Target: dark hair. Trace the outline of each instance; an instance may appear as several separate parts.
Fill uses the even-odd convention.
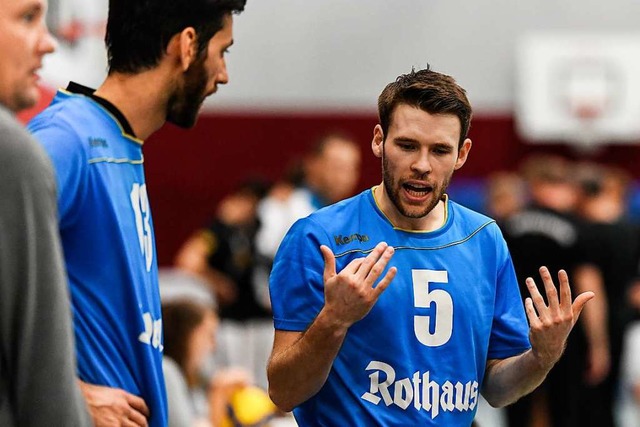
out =
[[[401,75],[393,82],[387,85],[378,98],[378,107],[379,119],[385,138],[390,125],[391,117],[396,107],[401,104],[407,104],[418,108],[431,114],[454,114],[460,119],[461,129],[459,147],[467,137],[472,116],[472,109],[464,89],[458,85],[452,77],[433,71],[427,65],[426,69],[417,71],[413,69],[410,73]]]
[[[358,145],[353,137],[346,132],[342,130],[338,129],[334,129],[323,133],[316,138],[310,148],[309,153],[313,156],[321,156],[324,154],[325,150],[330,143],[335,140],[339,140],[347,144],[358,148]]]
[[[199,56],[205,52],[209,41],[223,26],[225,16],[243,11],[247,0],[109,0],[109,9],[105,40],[108,53],[109,72],[135,73],[156,66],[162,57],[172,37],[191,26],[196,30]]]
[[[261,176],[250,176],[244,180],[240,182],[240,183],[234,193],[243,195],[253,197],[258,200],[260,200],[266,196],[271,186],[270,182],[265,178]]]
[[[213,312],[212,308],[202,303],[194,302],[190,300],[175,300],[163,304],[162,309],[164,344],[164,355],[174,360],[180,368],[185,376],[190,387],[197,381],[193,374],[186,371],[189,345],[193,332],[203,321],[208,312]]]

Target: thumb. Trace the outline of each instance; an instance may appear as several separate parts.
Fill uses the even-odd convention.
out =
[[[588,291],[578,295],[574,301],[572,305],[572,309],[574,318],[577,321],[578,318],[587,302],[588,302],[596,296],[592,291]]]
[[[324,259],[324,269],[323,278],[325,282],[331,278],[336,275],[336,268],[335,257],[333,253],[329,247],[325,245],[321,245],[320,249]]]

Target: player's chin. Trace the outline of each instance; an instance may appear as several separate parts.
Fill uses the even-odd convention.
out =
[[[180,114],[169,114],[167,117],[167,122],[171,123],[179,127],[187,129],[193,127],[197,122],[198,117],[199,113],[199,109],[194,110],[196,111],[192,111],[187,114],[184,113]]]

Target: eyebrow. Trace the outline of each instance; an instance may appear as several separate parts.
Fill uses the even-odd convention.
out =
[[[400,137],[393,138],[393,141],[396,142],[406,142],[415,143],[419,143],[419,141],[415,139],[407,137],[400,136]]]
[[[29,12],[33,12],[40,13],[44,11],[44,6],[41,1],[36,0],[32,0],[34,1],[29,2],[23,6],[23,10],[22,8],[23,13],[29,11]]]
[[[409,143],[420,144],[420,141],[417,140],[409,137],[400,136],[393,139],[393,142],[398,143]],[[438,147],[454,147],[455,145],[448,142],[442,141],[441,142],[437,142],[433,144],[428,144]]]

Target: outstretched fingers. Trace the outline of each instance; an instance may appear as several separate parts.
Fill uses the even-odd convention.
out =
[[[388,251],[393,251],[393,248],[389,247],[387,243],[383,242],[379,242],[374,248],[363,260],[363,261],[356,273],[356,277],[358,280],[363,282],[368,279],[373,270],[374,276],[377,270],[379,276],[382,271],[380,268],[380,261],[383,260],[385,267],[391,255],[387,255]],[[382,259],[386,258],[386,262]]]
[[[560,294],[560,306],[565,310],[570,310],[572,303],[572,298],[568,275],[565,270],[559,270],[558,274]]]
[[[373,285],[379,278],[388,265],[388,263],[395,252],[394,248],[384,243],[377,245],[373,252],[370,256],[374,254],[373,263],[367,271],[361,267],[362,272],[361,277],[365,284],[372,287]]]
[[[335,255],[329,247],[325,245],[321,245],[320,248],[324,261],[325,265],[324,269],[323,278],[325,282],[331,278],[337,275]],[[349,263],[342,271],[346,274],[354,274],[358,272],[361,265],[365,259],[363,258],[356,258]]]
[[[531,297],[527,297],[525,300],[525,311],[531,328],[537,328],[541,327],[542,323],[534,307],[534,304]]]
[[[591,291],[587,291],[578,295],[573,303],[571,307],[573,312],[574,319],[578,318],[586,303],[595,297],[595,293]]]
[[[540,326],[546,322],[552,322],[564,319],[570,319],[575,323],[586,303],[596,295],[590,291],[579,294],[573,302],[568,276],[565,270],[558,271],[559,289],[558,293],[548,269],[542,266],[539,271],[544,284],[548,305],[546,304],[535,283],[532,278],[526,278],[526,284],[531,296],[525,300],[525,310],[531,326],[534,327]]]
[[[525,301],[525,308],[530,321],[532,320],[530,314],[533,314],[537,321],[538,319],[547,316],[548,309],[543,298],[538,289],[532,277],[528,277],[525,282],[529,292],[530,296]]]
[[[323,278],[325,282],[336,275],[336,266],[335,255],[329,247],[325,245],[321,245],[320,248],[324,261],[324,267]]]
[[[375,294],[376,299],[381,295],[395,277],[397,273],[397,267],[391,267],[387,272],[383,278],[377,285],[373,290]]]
[[[553,279],[547,267],[543,266],[539,268],[539,272],[542,279],[545,291],[547,297],[548,307],[551,313],[556,313],[560,307],[560,302],[558,298],[558,293],[557,289],[554,284]],[[568,288],[568,278],[566,284]],[[570,292],[569,294],[569,302],[570,300]],[[561,277],[560,272],[558,277]],[[566,272],[564,275],[566,279]]]

